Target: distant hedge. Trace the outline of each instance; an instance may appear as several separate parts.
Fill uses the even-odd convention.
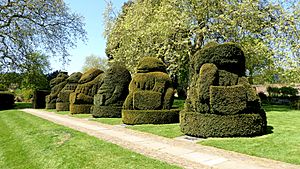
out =
[[[14,95],[13,93],[0,91],[0,110],[13,108],[14,102]]]
[[[279,96],[280,98],[280,96],[284,97],[295,96],[298,94],[298,90],[292,87],[288,86],[280,87],[281,88],[275,87],[271,87],[270,85],[267,89],[267,91],[270,97],[275,97],[273,96],[277,97]]]

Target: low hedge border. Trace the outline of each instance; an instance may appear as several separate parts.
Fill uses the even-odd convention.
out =
[[[184,134],[189,135],[200,137],[224,137],[247,136],[255,136],[265,134],[266,130],[266,126],[264,121],[265,119],[259,114],[247,114],[227,115],[205,114],[198,113],[194,112],[190,112],[180,111],[180,124],[181,130]]]
[[[179,109],[172,109],[170,110],[122,110],[122,120],[124,124],[128,124],[132,125],[139,124],[161,124],[178,123],[179,121]]]
[[[56,110],[59,111],[69,111],[70,103],[68,102],[57,102],[56,105]]]
[[[122,106],[116,107],[118,106],[93,106],[91,109],[92,116],[96,118],[120,118],[121,116]]]
[[[46,109],[56,109],[56,103],[46,103]]]
[[[70,113],[73,114],[90,114],[90,109],[92,105],[93,104],[70,104]]]

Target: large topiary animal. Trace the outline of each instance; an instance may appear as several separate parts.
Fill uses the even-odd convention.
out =
[[[243,136],[249,136],[260,135],[266,133],[267,123],[265,113],[260,104],[260,100],[255,91],[251,86],[245,76],[245,58],[242,50],[236,45],[232,43],[226,43],[224,44],[216,44],[204,47],[201,51],[196,52],[191,63],[191,69],[190,84],[188,94],[185,105],[185,109],[180,114],[181,122],[180,124],[182,132],[188,135],[203,137],[220,137]]]
[[[63,89],[59,92],[58,97],[56,101],[56,110],[59,111],[69,111],[70,104],[69,99],[70,94],[75,91],[75,90],[82,75],[82,73],[80,72],[74,72],[76,73],[72,73],[66,80],[67,83],[66,84]]]
[[[83,74],[78,82],[78,86],[76,87],[75,92],[71,93],[69,98],[70,102],[70,110],[71,114],[90,114],[90,109],[93,104],[94,96],[97,92],[103,81],[104,74],[102,70],[94,68],[92,68]]]
[[[105,72],[105,76],[102,84],[97,93],[94,97],[94,105],[91,110],[93,117],[121,117],[121,114],[122,106],[128,94],[128,87],[131,80],[131,76],[129,71],[127,70],[125,66],[122,66],[118,63],[112,63],[112,64],[109,69]]]
[[[56,102],[59,92],[63,89],[67,82],[66,79],[69,77],[66,72],[61,72],[57,75],[58,76],[50,81],[51,92],[50,94],[46,96],[46,109],[55,109],[56,107]]]
[[[141,59],[137,67],[137,71],[129,85],[129,94],[126,99],[124,103],[124,109],[122,112],[122,119],[125,124],[134,124],[157,123],[169,123],[178,122],[178,110],[170,110],[173,103],[173,98],[174,90],[172,86],[172,82],[170,78],[166,72],[166,66],[162,61],[157,58],[151,57],[146,57]]]

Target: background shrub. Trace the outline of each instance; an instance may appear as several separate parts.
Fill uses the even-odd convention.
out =
[[[13,93],[0,91],[0,110],[13,108],[14,102],[14,95]]]

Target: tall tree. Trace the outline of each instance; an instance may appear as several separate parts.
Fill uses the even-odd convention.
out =
[[[82,17],[77,14],[70,11],[70,10],[63,0],[1,0],[0,3],[0,70],[15,70],[17,69],[22,70],[26,63],[30,63],[29,54],[42,50],[46,52],[50,53],[54,56],[61,56],[62,61],[67,61],[68,51],[67,51],[69,47],[73,47],[78,39],[84,40],[86,33],[83,27]]]
[[[105,33],[107,40],[107,55],[112,58],[125,62],[129,68],[133,71],[138,60],[147,55],[158,57],[163,59],[168,65],[169,72],[177,77],[185,78],[188,73],[187,65],[194,52],[200,49],[209,41],[216,41],[220,43],[231,41],[238,43],[245,50],[247,67],[250,76],[255,76],[269,72],[270,68],[273,71],[283,68],[285,70],[296,70],[299,63],[300,43],[300,38],[299,34],[300,26],[300,0],[293,0],[288,2],[276,0],[227,0],[223,1],[207,0],[135,0],[124,5],[120,14],[114,16],[110,6],[104,15],[108,26]]]
[[[83,64],[82,71],[84,72],[91,68],[97,68],[102,70],[105,71],[108,69],[108,59],[104,58],[102,58],[93,54],[90,55],[85,58],[84,66]]]

